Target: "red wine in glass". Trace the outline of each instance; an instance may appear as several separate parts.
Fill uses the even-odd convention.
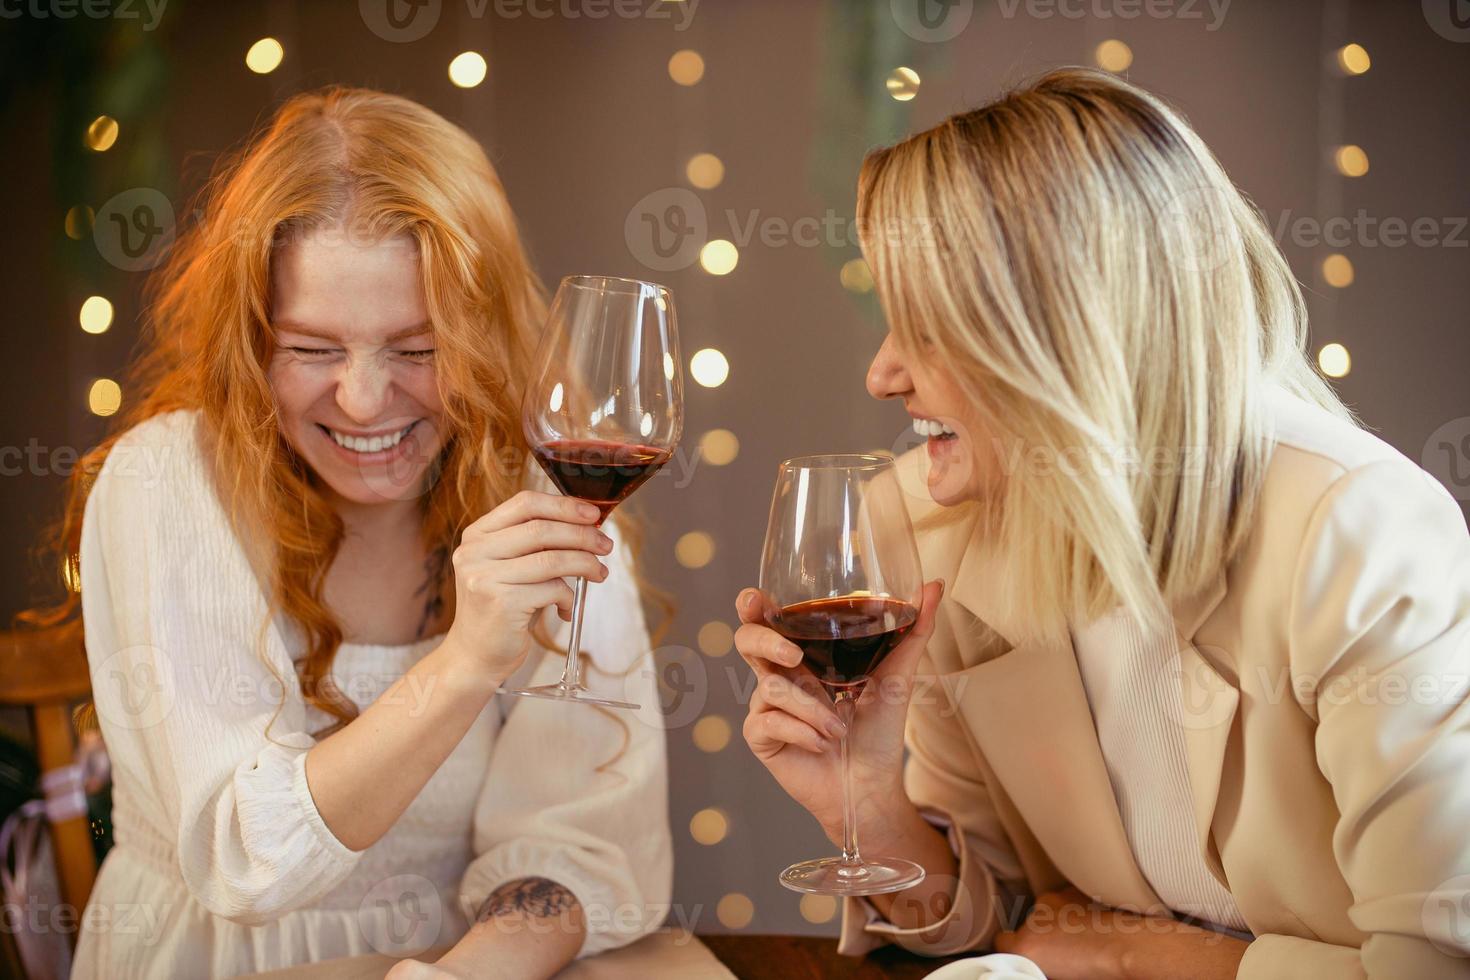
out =
[[[672,450],[596,440],[557,439],[531,448],[536,460],[552,481],[564,494],[581,499],[598,507],[601,513],[598,523],[605,521],[615,507],[651,477],[671,458]]]
[[[803,601],[780,608],[770,622],[771,627],[803,651],[805,666],[823,683],[832,688],[843,688],[861,684],[875,671],[892,649],[908,634],[917,618],[917,610],[909,603],[896,598],[868,595],[849,595]]]

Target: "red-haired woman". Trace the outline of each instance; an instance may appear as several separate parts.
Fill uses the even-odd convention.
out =
[[[96,450],[70,501],[64,543],[80,556],[81,596],[96,708],[115,771],[115,846],[103,864],[80,941],[74,977],[228,976],[338,956],[453,946],[435,968],[402,967],[438,975],[548,976],[575,957],[626,944],[658,925],[672,885],[664,742],[658,726],[587,708],[492,697],[499,686],[553,681],[560,671],[550,607],[567,617],[573,599],[565,577],[589,577],[590,685],[656,705],[649,671],[635,669],[650,647],[631,563],[611,524],[603,534],[589,505],[529,488],[517,401],[544,303],[499,181],[478,144],[423,106],[377,92],[336,89],[290,99],[263,134],[211,182],[198,225],[182,236],[157,281],[136,407],[119,433]]]

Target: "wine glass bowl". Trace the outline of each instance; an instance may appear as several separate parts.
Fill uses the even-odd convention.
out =
[[[915,625],[922,596],[922,570],[892,455],[880,454],[837,454],[793,458],[780,464],[763,551],[759,584],[767,625],[803,650],[803,664],[832,696],[834,707],[850,733],[840,739],[844,819],[842,855],[794,864],[781,874],[781,884],[796,891],[839,896],[871,895],[902,890],[922,882],[925,872],[918,864],[898,858],[862,858],[858,848],[855,803],[851,793],[849,740],[857,718],[855,708],[867,680]]]
[[[675,310],[671,293],[663,286],[638,280],[597,276],[571,276],[562,280],[554,297],[522,401],[522,428],[534,459],[561,493],[593,503],[600,511],[600,526],[618,505],[662,467],[676,449],[683,425],[682,375]],[[568,661],[560,682],[521,690],[499,688],[500,694],[632,708],[638,705],[592,695],[580,681],[579,648],[588,582],[580,577],[576,582]]]

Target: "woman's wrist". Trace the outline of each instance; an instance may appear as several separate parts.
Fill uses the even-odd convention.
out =
[[[506,675],[486,668],[462,650],[451,631],[444,639],[421,663],[433,679],[434,684],[452,696],[484,700],[488,700],[508,679]]]

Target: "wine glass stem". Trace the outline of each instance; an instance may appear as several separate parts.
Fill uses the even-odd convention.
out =
[[[846,727],[846,733],[840,737],[840,759],[843,807],[842,864],[858,868],[862,863],[858,848],[855,805],[851,781],[850,738],[855,718],[855,696],[851,690],[842,690],[835,695],[834,704],[840,719]]]
[[[586,578],[578,577],[574,587],[574,601],[571,633],[568,647],[567,660],[560,683],[563,688],[577,688],[580,683],[580,664],[579,651],[586,597],[586,592],[588,584]]]

